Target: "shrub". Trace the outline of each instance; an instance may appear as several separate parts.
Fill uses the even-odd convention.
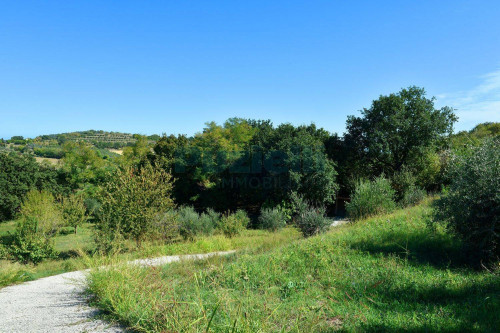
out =
[[[5,259],[7,259],[9,255],[9,252],[7,246],[1,243],[0,244],[0,260]]]
[[[390,183],[387,179],[382,176],[377,178],[373,181],[359,180],[356,185],[355,190],[350,202],[346,204],[347,215],[353,220],[358,220],[369,216],[389,212],[395,209],[396,205],[394,201],[395,192]]]
[[[51,258],[55,257],[56,253],[53,246],[52,237],[50,234],[45,234],[39,229],[40,225],[37,219],[32,217],[27,217],[19,220],[13,240],[13,243],[8,247],[9,255],[15,259],[24,263],[32,262],[36,264],[46,258]]]
[[[218,228],[222,233],[228,237],[232,237],[237,235],[246,228],[250,221],[250,220],[245,211],[241,210],[237,210],[235,214],[227,214],[222,217],[219,222]]]
[[[171,197],[172,185],[171,176],[161,168],[156,168],[150,165],[146,165],[139,170],[127,169],[119,171],[116,176],[100,188],[98,196],[101,206],[96,223],[97,230],[96,239],[99,248],[106,251],[110,251],[114,239],[134,239],[139,247],[146,236],[156,234],[155,228],[159,218],[175,206]]]
[[[193,240],[195,236],[201,232],[201,224],[200,218],[198,214],[194,209],[195,208],[188,206],[179,208],[177,212],[177,217],[179,228],[179,233],[185,240],[189,239]]]
[[[214,215],[210,215],[207,213],[201,213],[199,218],[200,220],[200,232],[205,235],[209,235],[212,234],[218,222],[218,218],[217,217],[216,219]]]
[[[154,238],[165,241],[170,241],[178,235],[179,230],[177,214],[175,210],[171,209],[163,214],[160,214],[155,217],[152,238]]]
[[[186,240],[188,239],[192,240],[196,236],[201,234],[206,235],[210,235],[216,227],[219,219],[220,215],[211,209],[207,210],[207,213],[198,214],[193,207],[185,206],[180,208],[177,212],[177,219],[179,227],[179,232],[182,237]]]
[[[326,231],[331,223],[329,219],[325,215],[325,209],[322,207],[318,208],[312,207],[308,207],[300,212],[296,218],[296,225],[301,231],[305,238],[306,237],[312,236]]]
[[[500,256],[500,153],[499,145],[500,139],[487,141],[480,147],[471,148],[471,153],[452,157],[450,169],[451,183],[447,192],[436,202],[435,217],[439,220],[447,221],[449,227],[462,237],[470,252],[472,260],[476,263],[482,260],[497,260]]]
[[[412,206],[417,204],[423,200],[426,197],[427,193],[425,190],[417,186],[410,186],[404,193],[404,195],[400,202],[400,204],[404,207]]]
[[[45,235],[50,236],[55,235],[60,228],[64,225],[64,221],[60,206],[56,203],[52,194],[44,190],[40,191],[35,190],[31,190],[26,196],[21,206],[20,213],[21,217],[25,219],[30,218],[36,219],[37,223],[37,231]]]
[[[395,192],[395,201],[400,202],[403,198],[408,189],[415,186],[417,180],[413,173],[412,173],[408,167],[403,166],[400,171],[394,174],[391,179],[391,184]]]
[[[86,221],[88,217],[86,213],[86,207],[82,196],[74,195],[70,195],[70,196],[62,199],[62,207],[63,217],[66,223],[70,226],[74,228],[74,232],[76,235],[78,226],[82,225]]]
[[[277,231],[286,225],[286,221],[285,216],[282,211],[277,208],[262,208],[259,218],[259,226],[261,229],[265,229],[273,231]]]
[[[393,189],[394,187],[396,201],[403,207],[414,205],[418,203],[426,197],[426,191],[416,185],[417,179],[407,166],[403,166],[403,168],[398,172],[394,174],[391,180]]]
[[[217,228],[218,225],[221,217],[221,214],[217,212],[210,208],[209,207],[206,211],[206,215],[210,220],[210,222],[213,227],[213,228]]]
[[[295,192],[292,192],[291,197],[292,204],[291,205],[292,216],[295,216],[304,212],[309,208],[309,204],[303,197],[299,195]]]
[[[86,208],[86,215],[88,216],[88,220],[94,223],[97,219],[98,221],[98,216],[100,212],[101,204],[96,198],[92,197],[87,197],[84,199],[84,203]]]

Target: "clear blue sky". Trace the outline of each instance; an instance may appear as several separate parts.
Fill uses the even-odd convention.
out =
[[[148,134],[175,133],[191,134],[202,129],[204,122],[212,120],[219,122],[234,116],[300,124],[313,122],[333,132],[343,133],[347,115],[356,113],[377,97],[410,85],[424,86],[430,94],[438,97],[438,105],[455,106],[461,119],[457,129],[469,129],[479,121],[500,121],[500,1],[313,1],[214,1],[122,1],[4,1],[0,6],[0,137],[9,138],[13,135],[32,136],[78,130],[98,129]]]

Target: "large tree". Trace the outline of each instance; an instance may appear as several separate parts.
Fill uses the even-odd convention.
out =
[[[435,97],[427,99],[425,89],[412,86],[397,93],[386,96],[380,96],[377,100],[373,101],[371,107],[363,109],[361,117],[349,116],[347,120],[347,133],[345,137],[345,144],[352,153],[355,159],[362,162],[368,175],[384,173],[391,174],[400,170],[404,164],[409,164],[421,155],[426,153],[430,147],[437,147],[447,135],[452,134],[453,124],[457,119],[451,107],[443,107],[437,110],[434,105]]]

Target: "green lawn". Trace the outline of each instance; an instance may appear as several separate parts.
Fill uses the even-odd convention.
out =
[[[95,270],[91,273],[89,291],[95,295],[94,304],[109,313],[111,317],[140,331],[247,332],[322,332],[338,331],[500,331],[500,281],[498,272],[475,271],[465,266],[459,241],[446,233],[443,227],[430,227],[430,207],[428,202],[419,206],[337,228],[326,234],[278,246],[270,251],[254,253],[248,251],[223,258],[213,258],[199,262],[186,262],[168,265],[162,268],[147,268],[120,266],[104,270]]]
[[[55,238],[55,247],[57,251],[62,253],[63,256],[68,255],[73,251],[78,249],[89,250],[94,248],[92,224],[86,223],[79,227],[76,235],[71,227],[63,228]],[[15,233],[16,221],[9,221],[7,222],[0,223],[0,240],[4,243],[8,242],[9,235]]]

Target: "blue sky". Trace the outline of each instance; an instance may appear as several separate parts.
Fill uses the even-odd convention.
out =
[[[0,3],[0,137],[9,138],[13,135],[32,136],[78,130],[97,129],[147,134],[193,133],[202,129],[205,122],[213,120],[219,123],[230,117],[270,119],[275,123],[307,124],[312,122],[333,132],[343,133],[347,115],[356,114],[380,95],[395,92],[410,85],[424,86],[429,94],[437,97],[437,106],[448,105],[455,107],[460,118],[457,129],[469,129],[479,122],[500,120],[500,1],[494,1],[267,1],[13,1]]]

